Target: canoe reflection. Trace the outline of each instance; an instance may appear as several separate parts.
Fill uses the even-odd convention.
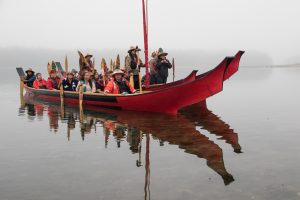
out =
[[[241,148],[238,142],[238,134],[233,131],[230,127],[217,116],[207,109],[205,104],[197,105],[198,109],[189,108],[182,111],[176,116],[171,116],[162,114],[116,111],[105,111],[93,108],[92,107],[85,109],[82,117],[78,108],[66,107],[60,107],[59,105],[50,103],[43,103],[30,99],[25,99],[25,103],[19,108],[20,115],[25,115],[26,111],[30,119],[34,120],[33,116],[40,117],[46,113],[49,119],[50,130],[58,131],[59,127],[59,121],[68,124],[67,138],[70,140],[71,136],[71,132],[79,123],[82,140],[92,132],[96,132],[100,124],[103,128],[103,132],[105,139],[105,147],[107,147],[111,141],[110,137],[113,137],[119,148],[124,141],[128,142],[132,153],[139,153],[139,159],[135,162],[138,167],[142,166],[141,156],[142,140],[146,138],[146,152],[150,152],[149,136],[159,141],[161,146],[167,143],[172,145],[176,145],[187,153],[195,155],[207,161],[207,166],[213,170],[221,176],[226,186],[235,180],[233,177],[225,168],[222,149],[215,143],[206,136],[197,130],[198,125],[210,133],[221,137],[220,139],[224,140],[231,145],[236,153],[241,153]],[[149,167],[149,160],[146,159],[150,155],[146,155],[145,168]],[[202,108],[199,112],[199,106]]]

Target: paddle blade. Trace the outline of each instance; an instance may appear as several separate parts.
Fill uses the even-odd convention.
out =
[[[52,69],[52,67],[50,63],[48,61],[47,66],[47,70],[49,75],[50,73],[50,72]]]
[[[106,62],[104,58],[102,58],[101,63],[101,71],[103,76],[105,76],[107,71],[107,66]]]
[[[16,68],[18,74],[21,79],[25,77],[25,74],[23,68]]]
[[[120,57],[118,53],[116,60],[116,65],[115,63],[117,69],[118,67],[120,70]]]
[[[55,62],[55,64],[57,68],[57,70],[61,72],[62,74],[64,71],[60,62]]]
[[[65,58],[65,72],[66,72],[70,71],[68,69],[68,59],[66,55]]]
[[[53,60],[51,66],[51,70],[57,71],[56,70],[56,66],[54,61]]]
[[[110,71],[113,71],[113,60],[111,58],[110,63]]]
[[[83,66],[83,64],[85,60],[84,56],[79,50],[77,51],[79,55],[79,60],[80,72],[82,72]]]

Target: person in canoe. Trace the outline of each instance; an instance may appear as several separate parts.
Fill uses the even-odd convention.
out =
[[[168,54],[169,53],[164,52],[162,48],[159,48],[158,53],[158,58],[156,64],[157,73],[156,76],[157,80],[157,84],[165,84],[167,82],[168,74],[168,69],[172,68],[172,64],[170,62],[166,57]]]
[[[78,71],[76,69],[72,69],[71,71],[72,75],[73,73],[74,79],[78,80]]]
[[[151,86],[153,84],[157,84],[157,80],[156,76],[157,72],[156,69],[157,57],[157,53],[158,52],[154,51],[151,56],[153,58],[149,61],[150,71],[150,82]]]
[[[112,78],[108,83],[104,90],[104,93],[107,94],[132,94],[136,92],[136,91],[132,85],[124,78],[124,73],[122,70],[118,69],[117,69],[113,72],[112,77]]]
[[[67,75],[66,80],[65,78],[62,82],[64,92],[65,91],[76,91],[77,85],[78,85],[78,81],[74,78],[74,74],[72,72],[68,72]]]
[[[47,81],[42,78],[42,74],[41,73],[37,73],[36,75],[36,79],[33,83],[33,87],[36,89],[47,89],[46,84],[47,86]]]
[[[83,92],[90,93],[94,93],[96,92],[96,88],[95,83],[91,78],[91,72],[90,72],[86,70],[83,73],[83,74],[80,81],[79,81],[77,86],[76,91],[79,91],[79,89],[82,85],[83,87]]]
[[[138,55],[138,52],[142,50],[137,47],[139,46],[133,47],[133,46],[128,50],[128,54],[125,59],[125,68],[126,72],[129,76],[132,75],[133,75],[134,83],[134,88],[137,89],[139,88],[139,76],[140,68],[143,67],[144,67],[144,65]]]
[[[95,72],[94,77],[95,84],[96,88],[96,92],[100,93],[100,92],[104,91],[104,81],[102,75],[97,72]]]
[[[25,71],[26,75],[24,80],[22,81],[29,87],[33,87],[33,83],[36,79],[35,72],[31,69],[33,68],[29,68],[29,69]]]
[[[58,90],[59,88],[60,80],[61,79],[57,77],[57,75],[56,71],[52,70],[49,73],[50,76],[49,77],[47,81],[46,86],[48,90]]]

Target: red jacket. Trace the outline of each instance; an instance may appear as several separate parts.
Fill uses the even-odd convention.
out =
[[[117,84],[115,83],[114,79],[113,79],[109,81],[104,90],[104,92],[106,92],[112,94],[120,94],[119,88]],[[124,80],[131,93],[135,93],[136,90],[133,87],[126,79],[123,79],[123,82]]]
[[[47,89],[51,90],[58,89],[56,90],[60,89],[58,87],[60,80],[61,79],[52,79],[49,77],[46,84]]]
[[[33,83],[33,87],[36,89],[46,89],[47,82],[43,79],[42,80],[38,81],[40,80],[35,80]]]

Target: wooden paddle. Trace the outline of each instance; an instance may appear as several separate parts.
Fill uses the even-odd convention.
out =
[[[118,53],[116,60],[116,68],[117,66],[120,70],[121,66],[120,61],[120,57]]]
[[[139,88],[141,94],[142,92],[142,79],[140,71],[139,73]]]
[[[65,58],[65,72],[68,73],[69,72],[68,69],[68,59],[66,55]]]
[[[50,74],[50,72],[52,69],[52,67],[50,63],[48,61],[47,68],[48,74]]]
[[[25,74],[23,68],[16,68],[18,74],[20,78],[20,96],[22,96],[23,98],[24,92],[23,94],[24,88],[24,82]]]
[[[80,121],[82,124],[83,120],[83,86],[80,86],[79,89],[79,105],[80,117]]]
[[[110,63],[110,71],[113,71],[113,60],[111,58]]]
[[[101,72],[102,72],[104,87],[106,84],[106,80],[107,76],[106,71],[107,73],[107,66],[106,62],[104,58],[102,58],[101,63]]]
[[[138,51],[137,52],[137,63],[139,70],[139,85],[140,93],[142,93],[142,83],[141,85],[142,80],[141,82],[142,79],[139,66],[140,66],[141,62],[139,51]],[[138,46],[137,48],[136,46],[137,50],[138,50]]]
[[[78,53],[80,58],[79,58],[80,72],[82,72],[83,68],[83,64],[84,64],[88,65],[88,63],[85,58],[83,54],[78,50]]]
[[[134,87],[134,83],[133,74],[130,74],[130,85]]]
[[[64,94],[63,85],[64,84],[60,83],[60,94],[61,108],[61,117],[64,118]]]

